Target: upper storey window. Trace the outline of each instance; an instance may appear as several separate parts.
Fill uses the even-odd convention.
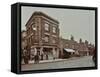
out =
[[[32,28],[35,32],[37,29],[35,24],[32,24]]]
[[[49,31],[49,24],[45,23],[45,30],[48,31]]]
[[[56,33],[56,27],[53,27],[53,33]]]
[[[45,36],[44,40],[45,42],[49,42],[49,36]]]

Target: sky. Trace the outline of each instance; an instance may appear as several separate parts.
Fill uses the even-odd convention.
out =
[[[25,25],[31,16],[35,11],[40,11],[55,19],[59,21],[60,35],[62,37],[66,39],[70,39],[71,35],[73,35],[75,40],[78,41],[80,40],[78,39],[82,38],[83,41],[88,40],[89,42],[90,43],[95,44],[95,11],[91,10],[86,10],[72,9],[68,9],[52,8],[40,7],[36,7],[22,6],[21,9],[21,17],[22,15],[21,24],[21,28],[22,30],[26,30]]]

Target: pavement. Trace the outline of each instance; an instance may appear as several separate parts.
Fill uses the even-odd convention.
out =
[[[78,57],[71,57],[73,58],[63,59],[58,59],[46,60],[41,60],[40,59],[39,64],[41,63],[45,63],[56,62],[62,61],[71,60],[72,60],[80,58]],[[34,60],[30,60],[29,63],[30,64],[34,64],[35,63]],[[22,65],[24,65],[24,62],[22,62]]]
[[[21,66],[22,70],[21,68],[22,71],[29,70],[37,70],[48,69],[52,69],[65,68],[71,68],[84,67],[93,67],[94,65],[93,61],[92,60],[92,56],[86,56],[82,57],[74,57],[67,59],[62,59],[48,60],[41,61],[37,64],[33,64],[35,63],[30,61],[30,64],[22,64],[22,68]]]

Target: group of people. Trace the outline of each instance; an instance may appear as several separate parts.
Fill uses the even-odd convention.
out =
[[[25,49],[23,50],[22,51],[22,59],[26,65],[27,64],[29,63],[29,60],[34,61],[34,63],[38,63],[42,60],[46,60],[50,59],[51,61],[51,59],[55,60],[57,57],[56,58],[56,53],[54,49],[51,51],[51,52],[47,50],[43,50],[43,48],[37,48],[31,47],[30,51],[29,49],[30,52],[27,52],[29,51]]]
[[[34,54],[33,61],[34,59],[34,63],[39,63],[40,60],[44,60],[44,54],[38,55],[39,54],[35,55]],[[48,60],[48,56],[49,55],[45,54],[45,59]]]

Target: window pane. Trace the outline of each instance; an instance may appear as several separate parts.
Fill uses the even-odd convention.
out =
[[[45,30],[48,31],[49,31],[49,24],[45,23]]]
[[[55,38],[54,40],[53,38],[52,43],[54,43],[55,45],[56,41]]]
[[[34,23],[32,26],[33,31],[34,30],[36,30],[36,27]]]
[[[45,36],[44,41],[47,42],[49,41],[49,37],[47,36]]]
[[[53,33],[56,33],[56,29],[57,28],[53,27]]]

